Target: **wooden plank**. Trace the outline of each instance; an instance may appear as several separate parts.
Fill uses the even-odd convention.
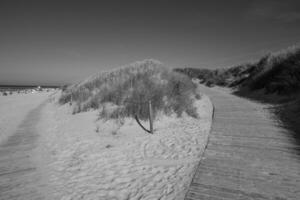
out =
[[[296,199],[300,196],[300,147],[289,133],[277,124],[266,111],[262,105],[228,94],[217,89],[211,89],[201,86],[202,91],[210,96],[215,107],[215,115],[208,145],[188,191],[185,200],[208,199],[216,200],[221,199]]]

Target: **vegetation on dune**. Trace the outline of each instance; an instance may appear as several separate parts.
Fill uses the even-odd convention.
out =
[[[286,126],[296,133],[300,131],[300,127],[299,123],[300,117],[300,47],[290,47],[290,48],[274,53],[267,54],[258,61],[225,69],[218,69],[214,70],[186,68],[182,69],[176,69],[176,71],[181,72],[193,78],[199,78],[201,82],[209,86],[215,85],[233,87],[235,90],[235,94],[261,101],[276,104],[274,111],[284,124]],[[300,144],[300,135],[295,134],[295,136]]]
[[[252,69],[251,68],[250,64],[244,64],[246,65],[242,65],[225,69],[217,69],[213,70],[209,69],[205,69],[185,68],[181,69],[179,68],[175,69],[175,71],[186,74],[187,75],[192,78],[196,78],[200,80],[200,83],[204,84],[210,87],[215,85],[224,86],[232,86],[236,84],[240,84],[237,82],[241,82],[247,77],[248,73],[248,71]]]
[[[296,92],[300,89],[300,48],[295,48],[293,49],[289,49],[285,51],[278,53],[274,54],[270,54],[261,59],[258,63],[258,67],[257,73],[253,74],[250,78],[247,85],[251,90],[265,89],[266,93],[289,94]]]
[[[60,104],[64,104],[72,101],[74,105],[74,113],[85,111],[92,109],[100,109],[100,117],[107,118],[133,117],[138,115],[140,119],[148,119],[148,103],[150,99],[151,101],[154,117],[160,111],[167,114],[174,112],[179,116],[184,112],[193,117],[197,117],[197,114],[193,106],[193,102],[195,98],[195,93],[196,87],[192,81],[185,75],[175,72],[163,66],[160,62],[153,60],[145,60],[140,62],[136,62],[118,69],[101,73],[95,76],[89,78],[81,83],[70,86],[64,89],[59,100]]]
[[[205,69],[192,69],[194,68],[176,69],[175,71],[184,73],[192,78],[197,78],[201,80],[201,82],[209,86],[217,85],[222,86],[237,87],[241,91],[245,90],[247,91],[264,90],[265,93],[270,94],[275,93],[281,95],[285,95],[293,93],[300,89],[300,47],[293,47],[282,51],[274,53],[271,53],[263,57],[257,62],[240,65],[225,69],[217,69],[213,70]]]

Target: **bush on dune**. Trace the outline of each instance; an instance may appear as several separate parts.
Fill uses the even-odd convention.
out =
[[[203,81],[200,82],[209,85],[214,85],[236,87],[238,91],[242,92],[244,91],[248,93],[249,91],[262,90],[267,94],[289,95],[299,90],[300,88],[300,47],[292,47],[282,51],[268,54],[256,62],[236,66],[226,69],[219,69],[213,70],[188,68],[182,69],[176,69],[176,71],[183,73],[192,78],[197,77]]]
[[[197,117],[193,104],[196,86],[187,76],[173,71],[163,66],[160,62],[153,60],[145,60],[140,62],[136,62],[115,70],[101,73],[86,80],[78,84],[73,85],[65,89],[58,101],[62,104],[72,101],[75,105],[74,112],[79,112],[86,111],[90,109],[100,109],[100,117],[107,118],[132,117],[138,115],[140,119],[148,119],[148,103],[151,99],[154,117],[159,111],[167,114],[174,112],[179,116],[184,112],[194,117]]]
[[[276,104],[274,111],[284,124],[287,127],[295,132],[295,136],[300,144],[300,135],[298,134],[300,130],[299,119],[300,121],[300,47],[290,47],[290,48],[274,53],[267,54],[258,61],[256,62],[250,63],[229,68],[225,70],[204,70],[187,68],[183,69],[178,69],[177,71],[184,73],[192,77],[198,77],[202,79],[202,83],[209,85],[225,85],[236,88],[235,94],[264,102]]]
[[[249,82],[248,87],[252,90],[265,89],[266,93],[289,94],[299,90],[300,86],[300,48],[289,49],[275,54],[271,54],[263,58],[265,60],[261,60],[260,63],[263,63],[260,68],[260,71],[255,74]]]
[[[242,80],[245,76],[243,73],[244,69],[248,67],[248,65],[241,65],[239,66],[234,67],[227,69],[217,69],[213,70],[207,69],[195,69],[193,68],[175,69],[175,71],[188,75],[191,78],[196,78],[200,80],[200,83],[204,84],[210,87],[215,85],[224,86],[235,86],[237,80]]]

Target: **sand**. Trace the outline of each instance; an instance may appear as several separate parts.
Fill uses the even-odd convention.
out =
[[[207,96],[203,95],[201,99],[196,102],[197,110],[201,118],[197,119],[184,115],[180,118],[173,116],[166,117],[161,116],[154,123],[155,133],[151,135],[142,130],[133,119],[127,119],[120,121],[108,121],[98,120],[98,111],[91,111],[73,115],[70,105],[59,106],[53,101],[44,107],[41,120],[37,127],[40,135],[37,151],[41,156],[39,164],[48,183],[52,189],[53,199],[95,199],[106,200],[117,199],[121,200],[132,199],[156,200],[161,199],[168,199],[172,200],[183,199],[205,147],[211,126],[212,105]],[[146,121],[144,126],[148,126]]]
[[[47,99],[47,97],[52,93],[48,92],[37,92],[33,93],[23,94],[14,93],[11,95],[6,96],[2,96],[0,92],[0,144],[4,143],[10,135],[11,135],[16,132],[18,126],[30,111],[37,106]]]

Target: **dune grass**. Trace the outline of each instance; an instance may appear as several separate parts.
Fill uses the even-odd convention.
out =
[[[283,123],[283,125],[293,132],[297,142],[300,144],[300,127],[299,123],[300,117],[300,47],[294,46],[274,53],[270,53],[264,56],[256,62],[239,65],[226,69],[208,70],[187,68],[183,69],[177,69],[178,72],[184,73],[192,78],[199,78],[205,84],[210,86],[215,85],[233,87],[235,88],[235,94],[240,96],[249,98],[254,100],[268,103],[274,105],[274,112]]]
[[[248,82],[247,86],[252,90],[264,89],[267,93],[290,94],[295,92],[300,89],[300,48],[290,48],[283,51],[268,55],[261,59],[258,63],[257,69],[257,73],[253,74],[250,78]]]
[[[193,117],[198,117],[193,105],[196,93],[196,87],[192,81],[185,75],[175,72],[166,67],[162,63],[150,59],[133,63],[111,71],[103,72],[95,76],[91,77],[80,83],[72,85],[64,89],[59,101],[62,105],[71,101],[74,106],[74,113],[85,111],[92,109],[100,109],[100,118],[109,118],[132,117],[138,115],[140,119],[148,119],[148,103],[151,99],[154,117],[160,112],[167,114],[174,112],[180,117],[184,112]]]
[[[240,91],[246,90],[247,91],[264,90],[266,94],[271,94],[275,93],[281,95],[287,95],[295,92],[300,89],[300,47],[291,47],[284,50],[266,55],[256,62],[244,64],[225,69],[215,69],[217,70],[187,68],[183,69],[176,69],[176,71],[185,73],[192,78],[198,78],[202,80],[202,82],[209,86],[217,85],[222,86],[238,87]]]

